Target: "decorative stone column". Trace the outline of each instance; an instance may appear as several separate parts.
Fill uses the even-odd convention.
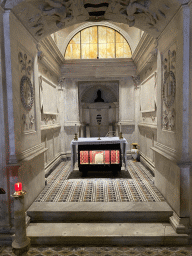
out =
[[[3,14],[4,32],[4,42],[7,42],[4,44],[5,54],[5,74],[6,78],[7,98],[7,109],[8,115],[7,113],[8,121],[8,132],[9,140],[8,138],[9,144],[9,164],[16,164],[17,162],[15,146],[15,141],[14,124],[14,120],[13,101],[13,97],[12,78],[12,71],[11,54],[10,25],[10,18],[11,12],[12,11],[8,10]]]

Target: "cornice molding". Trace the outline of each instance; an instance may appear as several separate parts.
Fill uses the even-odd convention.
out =
[[[143,54],[148,46],[156,41],[157,40],[150,35],[144,32],[144,33],[139,42],[132,56],[132,58],[136,64],[138,62],[140,58]]]
[[[41,131],[47,131],[55,129],[60,129],[61,127],[61,125],[59,124],[56,124],[52,125],[42,125],[41,127]]]
[[[134,53],[133,52],[132,58],[134,62],[137,67],[137,75],[139,74],[150,64],[155,61],[157,54],[156,49],[155,51],[156,39],[146,33],[144,33]],[[148,49],[148,53],[143,62],[140,66],[139,64],[140,59],[141,60],[143,56],[147,51]],[[150,48],[150,52],[149,50]]]
[[[65,121],[65,125],[63,126],[67,127],[65,126],[70,126],[75,127],[75,123],[77,127],[81,126],[81,123],[78,121]]]
[[[177,151],[173,149],[158,142],[157,142],[154,147],[151,147],[152,150],[156,152],[170,160],[174,162],[176,162],[177,157],[176,152]]]
[[[44,145],[42,144],[38,144],[40,145],[37,145],[26,150],[17,155],[19,161],[28,161],[32,160],[32,159],[48,150],[48,148],[44,148]]]
[[[126,126],[127,125],[131,126],[135,126],[135,124],[134,120],[122,120],[118,122],[117,125],[120,125],[121,123],[121,126]]]
[[[139,123],[138,126],[140,129],[149,130],[155,133],[157,133],[157,124],[153,124],[143,123]]]
[[[48,37],[44,39],[38,44],[37,43],[38,57],[38,61],[51,71],[57,76],[60,76],[60,69],[64,61],[64,57],[63,57],[54,41],[51,36],[48,36]]]
[[[58,64],[58,65],[62,65],[64,61],[64,58],[59,49],[54,41],[51,36],[49,36],[47,37],[40,42],[40,45],[42,45],[52,57]]]
[[[129,59],[99,59],[89,60],[85,59],[77,60],[66,60],[62,66],[61,69],[62,77],[69,78],[79,78],[77,79],[84,77],[91,77],[98,78],[109,77],[109,79],[114,78],[120,77],[124,77],[126,78],[135,74],[135,70],[136,68],[134,63],[131,58]]]

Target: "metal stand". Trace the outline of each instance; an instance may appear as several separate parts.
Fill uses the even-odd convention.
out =
[[[77,133],[75,133],[74,140],[76,140],[77,142],[78,138]]]
[[[102,140],[100,138],[100,124],[98,124],[98,128],[99,136],[98,135],[99,138],[96,140]]]
[[[119,139],[123,139],[122,132],[119,132]]]
[[[15,235],[14,240],[12,243],[12,250],[15,255],[22,256],[27,256],[30,246],[30,240],[26,235],[26,225],[25,220],[24,201],[24,195],[27,193],[24,191],[18,191],[20,192],[16,192],[12,195],[10,196],[14,197],[14,219]]]

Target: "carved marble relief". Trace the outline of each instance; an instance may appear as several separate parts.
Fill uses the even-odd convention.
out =
[[[57,119],[57,115],[46,114],[42,114],[41,117],[41,126],[47,126],[59,124]]]
[[[35,13],[28,19],[28,23],[30,26],[35,32],[34,31],[35,35],[39,37],[43,35],[45,31],[46,25],[51,22],[54,22],[57,27],[59,28],[63,28],[65,27],[65,23],[68,22],[74,18],[72,14],[72,9],[73,1],[69,0],[46,0],[44,1],[40,1],[38,8],[40,12],[36,13]]]
[[[158,9],[158,14],[154,12],[149,9],[151,2],[150,0],[140,0],[142,1],[129,0],[127,5],[121,4],[123,7],[120,11],[120,13],[126,16],[129,26],[134,26],[135,22],[135,19],[138,14],[144,14],[148,25],[150,29],[154,29],[159,30],[156,27],[156,25],[159,19],[159,16],[166,18],[166,16],[164,12],[162,10]]]
[[[65,26],[65,22],[73,18],[72,13],[71,2],[73,1],[67,0],[60,1],[58,0],[45,0],[45,4],[39,6],[40,10],[42,11],[42,15],[45,16],[52,17],[50,18],[55,18],[55,22],[57,27],[59,28],[63,28]]]
[[[133,81],[136,91],[138,87],[138,86],[140,83],[140,76],[139,75],[137,76],[132,76]]]
[[[22,105],[21,110],[21,115],[22,131],[25,133],[30,133],[35,131],[35,110],[34,101],[35,93],[34,95],[33,74],[33,61],[32,57],[28,54],[26,52],[23,48],[19,49],[18,58],[20,74],[20,97]]]
[[[175,44],[167,51],[166,51],[163,57],[163,76],[162,95],[163,115],[163,129],[173,131],[175,128],[175,114],[176,116],[175,108],[175,104],[176,84],[176,46]]]
[[[171,8],[169,6],[164,4],[160,4],[158,8],[154,11],[155,10],[150,9],[151,5],[151,1],[149,0],[130,0],[118,1],[112,0],[106,13],[105,18],[108,19],[113,19],[114,14],[120,14],[125,17],[129,26],[134,26],[137,18],[142,15],[144,19],[143,20],[146,24],[149,29],[154,29],[158,32],[159,31],[157,25],[160,19],[166,19],[166,11]]]

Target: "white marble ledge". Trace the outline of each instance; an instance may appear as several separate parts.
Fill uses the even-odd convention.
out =
[[[157,132],[157,124],[143,123],[139,123],[138,126],[139,128],[144,129],[149,129],[153,131]]]
[[[54,124],[50,125],[42,125],[41,127],[41,131],[43,131],[53,129],[57,129],[61,128],[61,125],[59,124]]]
[[[19,161],[29,161],[41,154],[48,150],[48,148],[44,148],[44,145],[40,144],[38,145],[37,145],[24,151],[19,154],[18,155],[17,157]]]
[[[152,150],[156,152],[170,160],[174,162],[176,162],[177,157],[176,152],[177,151],[173,149],[166,146],[162,144],[157,142],[155,146],[150,148],[152,149]]]
[[[121,120],[123,121],[119,121],[117,125],[120,125],[121,123],[121,126],[127,126],[127,125],[131,126],[135,126],[135,121],[133,120]]]

